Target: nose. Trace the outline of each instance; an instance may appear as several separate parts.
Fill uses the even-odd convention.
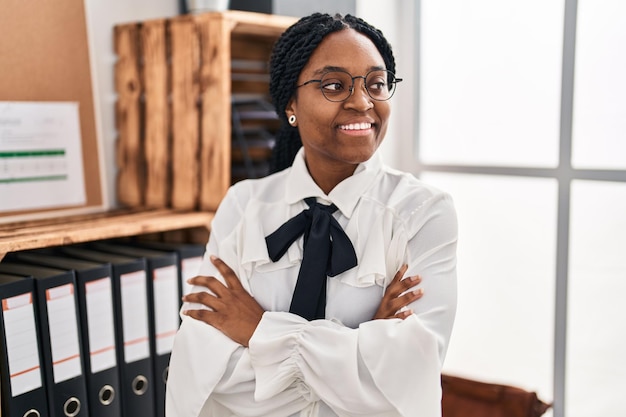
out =
[[[350,95],[346,101],[344,102],[347,107],[354,108],[361,110],[367,110],[373,107],[373,102],[366,88],[364,76],[356,76],[353,80],[352,88],[350,90]],[[361,83],[360,87],[356,85],[358,81]]]

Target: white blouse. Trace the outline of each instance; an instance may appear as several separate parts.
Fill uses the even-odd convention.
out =
[[[221,257],[235,272],[245,287],[266,311],[247,348],[237,344],[213,327],[184,315],[171,356],[167,388],[166,417],[260,417],[403,416],[440,417],[441,384],[440,373],[456,312],[456,258],[457,224],[455,210],[450,196],[423,183],[411,175],[393,170],[383,165],[378,154],[359,166],[353,175],[338,185],[327,196],[315,183],[308,173],[301,149],[291,168],[261,179],[242,181],[231,187],[216,213],[200,274],[221,277],[207,258],[211,254]],[[326,319],[309,321],[288,312],[303,252],[302,236],[277,263],[269,259],[264,238],[307,207],[304,198],[314,196],[323,204],[334,203],[338,208],[334,215],[352,241],[358,258],[357,266],[327,281]],[[372,320],[388,284],[404,262],[410,266],[406,276],[421,275],[424,296],[409,306],[415,313],[406,319]],[[207,308],[199,305],[184,305],[182,309]],[[192,291],[209,291],[196,286]]]

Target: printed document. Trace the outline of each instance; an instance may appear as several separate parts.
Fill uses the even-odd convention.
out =
[[[75,102],[0,102],[0,212],[78,206],[86,204],[86,197],[80,128],[79,105]]]

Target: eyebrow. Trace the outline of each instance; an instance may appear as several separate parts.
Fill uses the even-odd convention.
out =
[[[325,66],[321,68],[314,71],[313,75],[322,75],[329,72],[333,72],[337,71],[350,73],[348,72],[346,68],[342,67],[332,66]],[[366,73],[372,71],[379,70],[383,70],[387,69],[383,66],[371,66],[367,69]]]

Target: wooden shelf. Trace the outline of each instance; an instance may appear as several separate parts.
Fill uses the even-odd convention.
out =
[[[268,65],[274,43],[287,27],[295,22],[297,18],[240,11],[205,13],[119,24],[114,27],[115,73],[117,99],[116,106],[117,202],[126,207],[167,207],[190,210],[215,211],[233,180],[231,173],[232,119],[231,109],[233,94],[268,95]],[[248,79],[232,79],[233,61],[244,68],[238,68]]]
[[[284,32],[286,28],[290,26],[298,20],[293,17],[258,13],[242,11],[227,11],[219,13],[230,22],[232,34],[236,34],[258,36],[264,36],[276,39]]]
[[[118,210],[105,213],[90,215],[73,216],[61,218],[13,223],[0,225],[0,260],[9,252],[86,242],[97,240],[187,229],[198,228],[209,230],[214,212],[187,212],[172,210]]]

